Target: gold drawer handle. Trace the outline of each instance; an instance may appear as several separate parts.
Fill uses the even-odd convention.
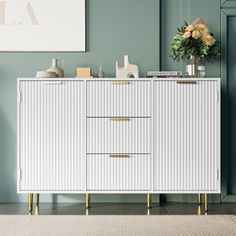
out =
[[[43,83],[41,84],[48,85],[61,85],[62,83],[62,81],[44,81],[40,83]]]
[[[125,154],[110,154],[109,157],[112,158],[129,158],[129,155]]]
[[[112,81],[112,84],[129,84],[129,81]]]
[[[112,121],[128,121],[129,119],[130,118],[122,117],[114,117],[109,119]]]
[[[177,81],[177,84],[197,84],[197,82],[195,81]]]

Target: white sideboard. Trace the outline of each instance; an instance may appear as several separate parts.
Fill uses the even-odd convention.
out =
[[[111,79],[51,79],[19,78],[17,87],[18,101],[18,193],[29,193],[30,210],[32,210],[32,193],[37,193],[37,203],[39,199],[39,193],[87,193],[87,206],[89,206],[89,193],[147,193],[150,207],[150,194],[157,193],[220,193],[220,79],[207,78],[201,79],[148,79],[144,78],[123,80]]]

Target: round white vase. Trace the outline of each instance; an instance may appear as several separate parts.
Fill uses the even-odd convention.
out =
[[[52,59],[52,66],[48,69],[47,70],[47,71],[52,72],[53,72],[58,76],[56,77],[63,78],[64,78],[64,73],[63,69],[61,69],[58,65],[58,61],[60,60],[56,59]]]

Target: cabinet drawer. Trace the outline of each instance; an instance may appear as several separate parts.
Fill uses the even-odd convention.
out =
[[[133,155],[135,154],[127,155],[115,156],[107,154],[106,155],[102,154],[103,155],[87,155],[87,190],[93,191],[106,190],[116,191],[143,190],[151,190],[150,181],[150,155]]]
[[[87,117],[112,117],[117,116],[124,117],[149,117],[151,112],[150,111],[150,107],[151,85],[150,81],[115,81],[87,81]]]
[[[125,118],[121,119],[111,118],[87,118],[87,153],[151,153],[150,142],[151,138],[150,135],[150,118]]]

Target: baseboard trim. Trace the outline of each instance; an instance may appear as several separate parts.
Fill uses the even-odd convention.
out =
[[[236,203],[236,194],[231,194],[226,196],[224,196],[226,197],[222,199],[222,202],[225,203]]]

